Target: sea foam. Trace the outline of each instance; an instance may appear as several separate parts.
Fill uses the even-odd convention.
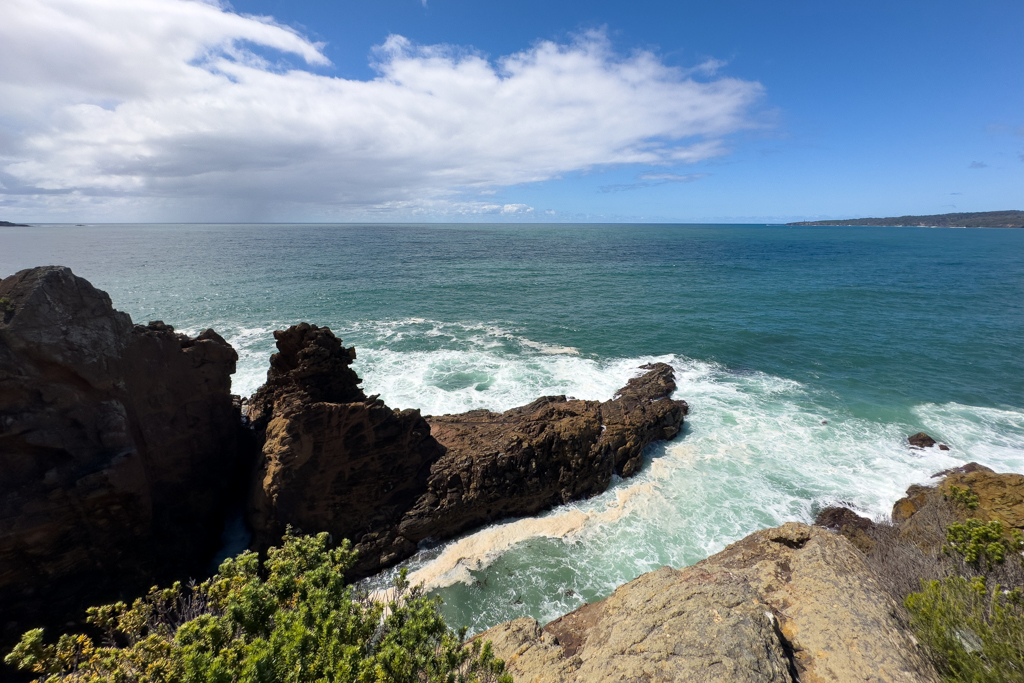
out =
[[[782,377],[674,355],[597,358],[560,345],[537,342],[500,323],[464,323],[412,318],[331,326],[347,343],[357,345],[356,369],[368,394],[378,394],[393,408],[418,408],[425,414],[455,413],[478,408],[502,411],[551,394],[606,401],[647,363],[658,361],[673,365],[678,386],[676,397],[688,400],[692,410],[681,437],[648,448],[644,469],[630,481],[616,480],[606,494],[560,507],[538,517],[502,522],[425,550],[407,562],[411,579],[445,598],[448,619],[477,631],[507,619],[529,615],[544,621],[609,593],[617,586],[661,565],[687,566],[756,530],[791,520],[810,522],[821,507],[842,502],[869,517],[883,518],[911,483],[927,483],[934,472],[973,460],[1002,471],[1024,471],[1024,412],[951,404],[918,405],[903,419],[870,419],[854,413],[831,394]],[[269,327],[232,330],[225,336],[240,352],[235,391],[248,394],[262,383],[273,344]],[[905,436],[923,429],[952,446],[951,451],[909,449]],[[371,588],[382,588],[398,568],[368,583]]]

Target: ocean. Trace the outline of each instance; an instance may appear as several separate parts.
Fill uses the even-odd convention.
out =
[[[448,622],[475,632],[513,617],[532,616],[543,622],[609,594],[615,587],[659,566],[688,566],[757,529],[791,520],[810,521],[821,507],[842,502],[871,517],[884,517],[909,484],[926,482],[935,471],[976,460],[999,471],[1024,472],[1024,230],[720,225],[53,225],[0,229],[0,278],[35,265],[65,264],[103,290],[138,323],[159,319],[191,334],[211,326],[235,346],[240,356],[233,391],[247,396],[264,381],[274,330],[302,321],[328,326],[359,354],[355,365],[367,394],[379,394],[390,406],[440,414],[483,408],[501,411],[551,393],[604,401],[649,361],[668,362],[676,369],[678,392],[692,408],[681,437],[650,448],[642,472],[592,499],[555,509],[535,519],[510,520],[424,550],[405,564],[414,579],[444,599]],[[905,437],[924,430],[951,450],[911,451]]]

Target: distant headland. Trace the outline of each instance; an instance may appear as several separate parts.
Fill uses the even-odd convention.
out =
[[[1024,228],[1024,211],[1016,210],[963,213],[952,213],[936,215],[908,216],[881,218],[864,218],[856,219],[795,222],[785,224],[792,226],[873,226],[896,227],[976,227],[999,228]]]
[[[7,221],[0,221],[0,227],[31,227],[25,224],[20,224]]]

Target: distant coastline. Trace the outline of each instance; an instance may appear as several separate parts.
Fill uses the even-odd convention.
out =
[[[7,221],[0,221],[0,227],[31,227],[26,224],[20,224]]]
[[[795,222],[785,224],[792,226],[872,226],[895,227],[976,227],[999,228],[1024,228],[1024,211],[1016,210],[913,216],[908,216],[881,218],[869,218]]]

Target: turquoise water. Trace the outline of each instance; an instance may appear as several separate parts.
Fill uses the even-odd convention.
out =
[[[842,500],[873,516],[885,514],[904,489],[940,469],[973,459],[1004,471],[1024,471],[1024,230],[732,226],[574,225],[292,225],[93,225],[1,229],[0,276],[37,264],[62,263],[110,293],[116,306],[140,322],[158,318],[192,333],[211,325],[240,350],[235,392],[249,394],[262,382],[273,343],[269,331],[303,320],[329,326],[360,353],[357,363],[367,393],[379,393],[390,404],[436,414],[485,407],[500,411],[552,392],[592,399],[608,399],[645,361],[663,360],[676,366],[680,397],[690,402],[691,415],[683,438],[652,448],[644,472],[592,500],[554,510],[538,521],[494,527],[461,542],[430,549],[408,565],[444,597],[450,619],[475,629],[527,613],[544,621],[610,592],[615,586],[657,566],[691,564],[757,528],[791,519],[809,520],[820,506]],[[952,445],[949,453],[912,452],[903,445],[906,435],[922,430]]]

